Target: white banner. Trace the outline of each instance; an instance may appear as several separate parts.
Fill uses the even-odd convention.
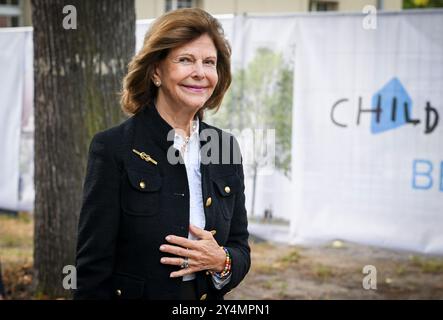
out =
[[[418,12],[387,13],[377,14],[376,30],[362,14],[300,17],[296,35],[297,43],[296,53],[293,122],[293,176],[295,197],[291,233],[294,244],[339,239],[374,245],[431,253],[443,254],[443,47],[443,11],[416,11]]]
[[[237,135],[242,151],[245,175],[245,182],[246,206],[249,216],[262,220],[288,223],[292,218],[293,212],[293,200],[290,176],[291,176],[290,159],[287,166],[277,165],[286,161],[284,155],[291,153],[290,145],[286,146],[279,141],[278,132],[289,137],[291,128],[290,120],[292,107],[292,94],[285,91],[292,91],[293,81],[292,77],[296,44],[294,33],[298,21],[295,16],[289,15],[272,16],[254,15],[245,16],[241,15],[235,17],[233,37],[231,41],[233,48],[232,64],[233,68],[233,81],[231,90],[235,92],[239,87],[244,89],[238,96],[247,103],[239,103],[231,112],[230,118],[244,117],[243,133],[249,129],[254,130],[254,140],[244,139],[246,135]],[[262,147],[268,155],[275,156],[271,169],[267,164],[259,164],[254,177],[254,161],[260,163]],[[272,135],[270,130],[274,131],[275,140],[271,142],[275,147],[274,155],[266,148]],[[260,135],[260,128],[267,129],[263,133],[263,140]],[[223,113],[227,106],[224,104],[219,113]],[[240,70],[244,77],[237,77]],[[282,99],[287,94],[288,99]]]
[[[32,44],[32,33],[24,29],[14,28],[16,29],[6,29],[0,33],[0,68],[1,72],[0,83],[0,148],[1,152],[0,163],[0,208],[4,209],[15,210],[19,209],[21,206],[22,185],[19,170],[20,166],[21,130],[23,103],[27,99],[26,94],[29,93],[29,84],[25,80],[26,72],[31,71],[29,75],[32,80],[32,69],[29,69],[29,62],[32,66],[32,46],[30,49],[28,44]]]

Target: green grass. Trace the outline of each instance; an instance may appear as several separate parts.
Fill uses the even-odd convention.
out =
[[[420,270],[424,273],[432,273],[434,274],[443,273],[443,259],[428,258],[424,258],[417,256],[412,256],[410,259],[413,266],[420,268]]]
[[[397,266],[395,269],[395,273],[400,276],[405,274],[406,272],[406,270],[405,266]]]
[[[5,215],[0,215],[0,259],[2,270],[2,274],[8,300],[9,299],[29,299],[33,298],[33,289],[32,285],[33,273],[33,219],[31,215],[26,213],[21,213],[17,216]]]
[[[276,272],[276,268],[273,266],[268,264],[262,263],[264,264],[259,263],[255,263],[254,266],[254,272],[256,272],[260,274],[271,275],[275,274]]]
[[[284,264],[291,264],[299,262],[301,256],[298,250],[297,249],[293,249],[291,252],[284,256],[280,258],[280,262]]]
[[[16,217],[12,216],[0,215],[0,256],[2,264],[22,262],[24,260],[32,260],[33,248],[33,222],[32,218],[29,214],[21,213]]]
[[[333,272],[330,267],[329,267],[325,265],[317,265],[315,268],[314,273],[317,277],[323,279],[321,280],[325,280],[333,276]]]
[[[262,283],[261,284],[261,285],[264,289],[269,290],[273,289],[275,282],[275,280],[273,279],[271,279],[266,281]]]

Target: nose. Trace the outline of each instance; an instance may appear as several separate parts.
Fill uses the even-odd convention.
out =
[[[194,65],[194,70],[192,76],[195,78],[201,79],[205,77],[205,73],[202,61],[197,61]]]

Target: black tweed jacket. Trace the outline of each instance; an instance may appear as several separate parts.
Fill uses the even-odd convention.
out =
[[[177,299],[182,278],[170,278],[169,274],[178,267],[160,264],[160,257],[167,255],[159,250],[160,245],[165,243],[165,235],[173,234],[187,238],[189,222],[189,190],[185,165],[181,163],[170,163],[167,158],[173,144],[173,139],[168,139],[171,127],[158,113],[154,105],[147,105],[138,113],[117,126],[96,134],[91,142],[86,176],[84,184],[84,194],[79,223],[76,263],[77,273],[77,288],[74,292],[74,299]],[[250,268],[250,248],[248,244],[247,218],[245,204],[243,171],[238,143],[232,135],[199,120],[199,130],[201,134],[201,152],[219,160],[211,163],[202,160],[201,168],[203,201],[206,220],[205,230],[216,230],[215,239],[229,250],[232,257],[232,280],[219,291],[214,287],[210,275],[203,271],[197,273],[196,281],[198,294],[201,299],[222,299],[225,294],[241,282]],[[133,150],[149,154],[156,163],[143,160]],[[220,163],[222,159],[228,159],[228,163]],[[209,135],[205,135],[206,129],[211,129]],[[178,156],[178,152],[169,155]]]

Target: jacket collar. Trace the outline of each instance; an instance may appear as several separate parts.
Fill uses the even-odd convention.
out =
[[[159,146],[166,152],[173,144],[173,140],[168,141],[168,134],[174,129],[161,117],[153,103],[143,106],[143,110],[141,112],[142,123],[141,124],[143,127],[141,131],[144,132],[147,130],[149,131],[149,136],[153,139],[155,143]],[[142,137],[141,137],[143,139],[147,139]]]
[[[141,132],[145,132],[145,127],[149,132],[149,134],[157,145],[161,147],[165,152],[174,144],[174,132],[172,127],[164,120],[158,112],[154,103],[150,103],[152,104],[145,105],[141,111],[141,126],[143,126]],[[200,139],[202,130],[206,129],[207,125],[198,117],[198,129],[199,131],[200,147],[207,143],[206,138]],[[168,134],[170,135],[168,141]]]

